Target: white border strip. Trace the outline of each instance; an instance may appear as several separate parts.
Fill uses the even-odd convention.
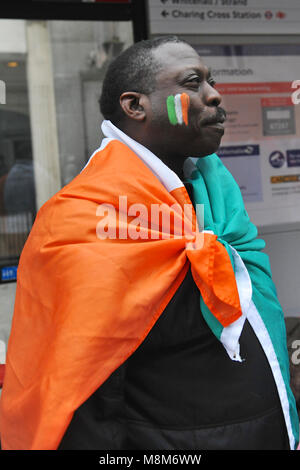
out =
[[[240,350],[239,339],[248,313],[252,295],[252,285],[250,277],[246,268],[240,256],[234,248],[230,246],[234,259],[235,269],[234,269],[241,307],[242,312],[242,316],[237,319],[234,323],[223,329],[220,339],[230,358],[235,361],[242,362],[243,359],[240,356]]]
[[[281,372],[280,367],[273,345],[266,327],[252,300],[251,300],[247,318],[253,329],[263,348],[270,365],[277,387],[288,432],[291,450],[293,450],[295,446],[295,440],[292,429],[290,417],[289,402],[285,385]]]
[[[176,173],[169,168],[155,155],[151,151],[128,136],[109,121],[108,120],[104,120],[101,127],[103,134],[111,139],[115,139],[122,142],[128,146],[148,167],[155,175],[169,192],[180,187],[183,187],[184,185]]]

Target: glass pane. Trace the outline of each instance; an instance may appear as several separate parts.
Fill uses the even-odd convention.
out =
[[[90,156],[99,146],[102,138],[100,126],[102,118],[100,114],[98,102],[101,91],[102,81],[109,61],[124,49],[133,44],[132,22],[102,22],[84,21],[80,22],[58,21],[49,21],[48,26],[51,44],[57,121],[61,177],[61,184],[65,185],[82,169]]]
[[[100,127],[102,117],[99,110],[98,100],[101,92],[102,81],[108,64],[118,53],[133,43],[132,22],[49,21],[0,20],[0,282],[15,280],[18,259],[31,228],[37,211],[44,202],[79,173],[93,152],[99,147],[102,137]]]
[[[15,295],[15,283],[17,272],[18,260],[38,210],[51,196],[80,172],[91,154],[100,144],[102,137],[100,129],[101,117],[98,104],[104,72],[110,60],[120,51],[133,43],[132,22],[48,21],[0,20],[0,364],[5,362],[6,346],[9,335]]]
[[[5,42],[0,41],[0,76],[2,88],[0,99],[0,248],[1,282],[15,278],[15,265],[31,228],[36,212],[35,190],[31,135],[27,78],[27,67],[26,54],[21,50],[25,47],[20,41],[23,36],[24,22],[0,20],[0,26],[1,30],[0,37],[5,33]],[[10,27],[13,22],[16,28]],[[20,40],[18,46],[17,36]]]

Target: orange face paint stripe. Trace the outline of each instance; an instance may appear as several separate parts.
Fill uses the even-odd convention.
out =
[[[188,124],[188,112],[190,101],[190,97],[186,93],[182,93],[181,96],[182,113],[183,121],[187,127]]]

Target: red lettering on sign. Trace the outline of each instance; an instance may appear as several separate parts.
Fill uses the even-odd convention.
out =
[[[291,93],[291,86],[292,82],[253,82],[251,83],[221,83],[216,85],[216,89],[222,94],[247,94],[284,93]]]

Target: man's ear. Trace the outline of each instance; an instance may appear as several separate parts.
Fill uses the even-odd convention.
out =
[[[120,105],[125,113],[128,117],[137,121],[143,121],[146,117],[146,110],[145,106],[146,102],[146,96],[140,93],[134,92],[124,92],[120,97]]]

